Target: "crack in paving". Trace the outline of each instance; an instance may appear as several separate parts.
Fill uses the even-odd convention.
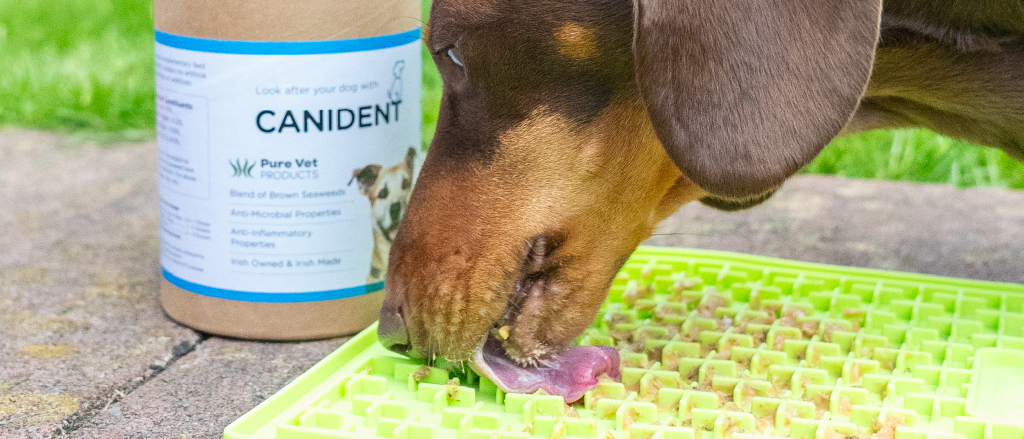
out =
[[[171,352],[162,360],[158,360],[149,365],[149,369],[144,372],[142,376],[136,376],[129,381],[113,388],[103,396],[96,398],[84,403],[85,407],[74,414],[67,417],[58,427],[52,438],[65,437],[84,427],[95,417],[109,409],[109,407],[121,401],[134,391],[140,388],[168,369],[179,360],[195,350],[204,342],[211,337],[207,334],[196,331],[200,338],[194,343],[186,340],[172,347]]]

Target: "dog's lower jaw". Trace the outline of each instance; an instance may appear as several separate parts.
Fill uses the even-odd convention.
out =
[[[510,359],[522,366],[535,366],[542,365],[553,356],[565,351],[569,346],[555,347],[545,339],[552,329],[543,324],[546,310],[540,306],[550,291],[560,289],[555,280],[544,274],[531,274],[523,277],[517,282],[515,290],[509,301],[502,318],[495,324],[495,328],[509,327],[508,338],[498,338]]]
[[[492,338],[500,342],[501,348],[511,361],[523,367],[543,367],[551,360],[571,348],[571,342],[556,345],[547,338],[554,329],[547,323],[550,319],[544,304],[545,295],[554,290],[560,290],[556,280],[541,275],[525,276],[518,281],[510,294],[503,312],[484,333],[479,336],[475,349],[466,352],[444,349],[439,353],[431,354],[432,357],[441,356],[450,365],[471,361],[483,347],[486,342]],[[502,328],[506,328],[506,333],[502,335]]]

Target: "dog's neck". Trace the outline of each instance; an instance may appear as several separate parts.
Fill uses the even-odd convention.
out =
[[[915,36],[927,38],[955,46],[964,51],[996,51],[1003,44],[1017,40],[1024,35],[1024,10],[1019,0],[990,0],[983,2],[966,2],[959,0],[885,0],[882,24],[882,47],[904,43]]]

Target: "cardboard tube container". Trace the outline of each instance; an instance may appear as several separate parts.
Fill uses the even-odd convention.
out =
[[[389,248],[422,159],[420,144],[421,108],[420,1],[297,0],[284,2],[155,0],[157,100],[161,226],[162,305],[170,318],[207,333],[250,339],[291,340],[324,338],[356,333],[378,319]]]

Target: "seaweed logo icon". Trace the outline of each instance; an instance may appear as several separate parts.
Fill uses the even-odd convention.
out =
[[[251,173],[256,164],[254,161],[251,165],[247,159],[243,163],[240,158],[228,163],[231,165],[234,172],[232,177],[240,177],[253,178]]]

